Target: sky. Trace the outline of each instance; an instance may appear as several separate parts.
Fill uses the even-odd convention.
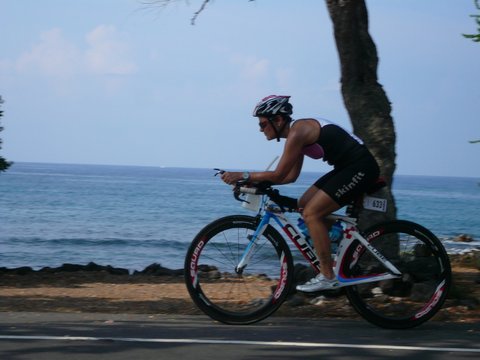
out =
[[[163,8],[151,6],[140,0],[0,0],[1,45],[0,50],[0,95],[4,98],[0,155],[14,162],[35,162],[213,168],[263,170],[283,149],[283,142],[267,141],[258,128],[258,122],[251,113],[259,99],[271,94],[291,95],[295,118],[310,117],[327,118],[351,131],[351,126],[340,92],[340,65],[325,2],[316,0],[211,0],[192,27],[190,20],[203,0],[178,0]],[[371,34],[380,57],[378,77],[391,103],[396,132],[397,174],[480,177],[480,145],[468,142],[480,138],[480,45],[461,36],[478,30],[472,14],[479,14],[472,0],[367,0]],[[330,169],[324,162],[305,159],[304,170],[324,172]]]

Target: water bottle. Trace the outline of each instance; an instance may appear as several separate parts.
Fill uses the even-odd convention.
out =
[[[302,217],[299,217],[297,221],[297,225],[300,230],[305,237],[308,243],[311,245],[310,238],[310,236],[307,225],[305,223]]]
[[[343,235],[343,229],[342,224],[340,221],[336,221],[332,226],[329,232],[329,236],[331,243],[331,251],[332,255],[335,255],[337,251],[339,241],[342,239]]]

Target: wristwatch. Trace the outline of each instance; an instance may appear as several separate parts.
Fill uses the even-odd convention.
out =
[[[250,173],[248,171],[244,171],[242,176],[243,180],[248,181],[250,178]]]

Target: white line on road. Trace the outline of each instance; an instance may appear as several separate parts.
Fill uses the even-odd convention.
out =
[[[331,343],[304,342],[260,341],[228,340],[212,340],[190,339],[133,338],[113,337],[86,337],[64,336],[28,336],[6,335],[0,335],[0,340],[40,340],[63,341],[105,341],[128,342],[159,343],[173,343],[196,344],[213,344],[236,345],[253,345],[281,347],[307,347],[330,348],[370,349],[371,350],[392,350],[415,351],[453,352],[459,352],[480,353],[480,349],[472,348],[436,347],[412,346],[384,345],[347,344]]]

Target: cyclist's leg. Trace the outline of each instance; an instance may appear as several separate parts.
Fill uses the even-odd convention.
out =
[[[378,176],[378,167],[375,162],[368,159],[344,167],[335,169],[318,180],[304,195],[300,200],[300,205],[304,207],[303,213],[305,221],[309,229],[321,265],[323,276],[326,282],[325,286],[333,286],[333,284],[328,284],[328,281],[334,278],[330,248],[330,240],[328,236],[328,226],[325,221],[326,216],[347,204],[354,198],[364,192],[366,187]],[[319,282],[317,286],[297,288],[302,291],[315,291],[322,290],[322,286]],[[320,276],[317,280],[324,282]]]
[[[332,170],[320,178],[312,185],[307,190],[300,198],[298,202],[299,206],[299,208],[303,209],[306,205],[315,195],[319,190],[323,188],[324,184],[326,184],[329,180],[330,179],[335,176],[335,170]]]
[[[328,234],[329,225],[325,221],[326,216],[340,208],[340,207],[327,193],[320,189],[316,188],[316,190],[309,189],[306,194],[311,199],[304,205],[303,216],[308,227],[317,255],[319,258],[323,275],[328,279],[333,279],[334,277],[330,247],[330,240]]]

